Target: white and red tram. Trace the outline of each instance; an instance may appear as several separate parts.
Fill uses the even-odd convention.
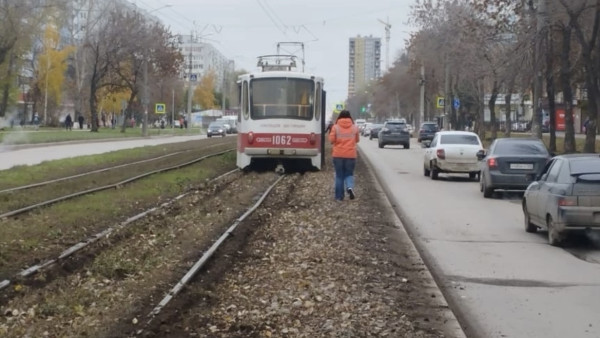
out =
[[[260,72],[245,74],[238,77],[238,84],[240,99],[240,111],[238,118],[237,166],[242,169],[248,169],[255,165],[273,165],[278,172],[282,172],[286,169],[298,170],[310,167],[320,170],[323,164],[326,94],[323,88],[323,78],[309,74],[295,71],[295,57],[287,55],[268,55],[259,57]]]

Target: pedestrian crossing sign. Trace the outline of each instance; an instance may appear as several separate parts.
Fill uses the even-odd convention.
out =
[[[445,102],[444,97],[440,96],[439,95],[436,99],[436,108],[444,108],[445,104]]]
[[[166,112],[166,105],[163,103],[156,103],[155,106],[155,113],[158,114],[165,114]]]

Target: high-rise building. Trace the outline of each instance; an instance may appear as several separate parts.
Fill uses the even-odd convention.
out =
[[[349,39],[349,70],[348,97],[354,96],[359,90],[363,90],[370,81],[377,79],[381,77],[381,38],[371,37],[361,37],[360,35]]]
[[[198,38],[190,35],[179,35],[179,49],[184,58],[183,71],[183,78],[187,78],[190,73],[194,75],[198,83],[202,77],[212,71],[215,76],[215,89],[221,92],[225,74],[233,71],[234,66],[233,61],[229,60],[219,51],[215,47],[208,43],[201,42]]]

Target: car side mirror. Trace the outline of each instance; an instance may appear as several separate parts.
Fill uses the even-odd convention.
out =
[[[423,140],[421,144],[423,148],[429,148],[431,145],[431,141],[427,140],[424,141]]]
[[[550,156],[553,157],[557,156],[558,155],[554,152],[550,152]]]
[[[483,150],[479,150],[476,154],[476,156],[479,161],[483,160],[486,156],[486,151],[482,149]]]

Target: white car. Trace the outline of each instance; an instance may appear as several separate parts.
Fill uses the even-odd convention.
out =
[[[441,131],[436,133],[431,143],[424,142],[425,151],[424,158],[424,175],[429,176],[435,181],[438,177],[438,173],[468,173],[470,179],[477,179],[480,171],[477,153],[484,148],[479,137],[476,133],[461,131]]]

